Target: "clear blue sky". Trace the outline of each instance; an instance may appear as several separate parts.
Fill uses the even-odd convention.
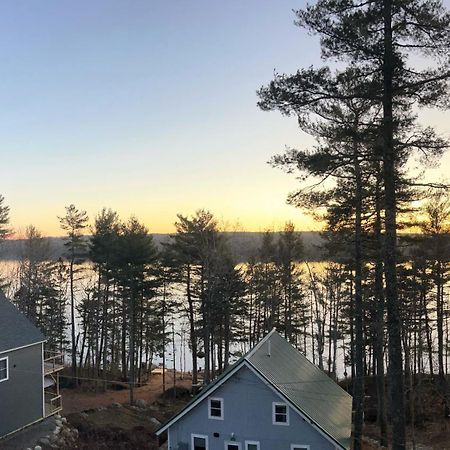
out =
[[[319,62],[319,43],[293,24],[293,9],[301,7],[305,1],[283,0],[180,0],[176,1],[158,0],[5,0],[0,3],[0,55],[2,76],[0,86],[0,143],[3,153],[1,190],[12,210],[12,226],[18,231],[32,222],[47,234],[59,234],[57,216],[63,213],[65,204],[74,203],[93,217],[102,206],[112,207],[125,217],[134,213],[156,232],[171,232],[176,213],[191,213],[199,207],[208,208],[218,216],[231,222],[239,220],[245,230],[260,230],[292,219],[300,229],[313,227],[300,212],[285,204],[285,195],[296,187],[295,179],[269,167],[265,162],[286,145],[303,146],[310,141],[298,133],[295,120],[259,111],[256,106],[256,89],[271,80],[274,69],[286,73]]]

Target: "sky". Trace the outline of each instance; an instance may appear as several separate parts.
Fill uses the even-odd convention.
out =
[[[293,10],[304,6],[304,0],[194,0],[78,0],[5,0],[0,3],[0,61],[2,69],[0,88],[0,144],[2,150],[1,191],[11,209],[11,224],[18,235],[31,223],[47,235],[61,235],[58,219],[70,203],[86,211],[92,220],[102,207],[112,207],[123,219],[135,214],[154,233],[173,232],[176,214],[190,215],[200,208],[208,209],[231,230],[256,231],[280,227],[289,219],[301,230],[314,230],[319,228],[304,212],[286,204],[286,195],[299,186],[296,179],[266,164],[272,155],[283,152],[285,146],[301,148],[311,145],[311,139],[298,131],[295,119],[283,117],[278,112],[263,112],[258,109],[256,89],[272,80],[274,71],[290,73],[301,67],[321,64],[318,40],[294,25]],[[434,112],[424,115],[424,122],[437,127],[440,132],[449,134],[449,116]],[[445,168],[434,172],[437,177],[445,176]],[[444,167],[450,163],[446,156]]]

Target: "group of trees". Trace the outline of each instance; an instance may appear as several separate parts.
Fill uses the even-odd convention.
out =
[[[354,244],[351,207],[347,219],[335,222],[324,235],[330,260],[319,263],[305,262],[302,239],[290,222],[282,232],[263,232],[260,246],[249,261],[236,261],[230,249],[229,237],[221,230],[211,213],[201,210],[191,217],[178,215],[175,233],[162,245],[156,245],[145,226],[133,217],[124,223],[114,211],[103,209],[95,218],[89,234],[87,214],[70,205],[59,222],[66,233],[64,258],[53,261],[48,241],[32,226],[27,228],[21,257],[14,276],[9,280],[13,301],[47,336],[50,349],[67,352],[71,356],[73,381],[96,380],[99,387],[118,380],[129,384],[131,401],[135,384],[145,382],[156,356],[161,357],[165,368],[169,355],[174,368],[177,336],[186,328],[191,359],[193,390],[212,379],[274,327],[324,371],[336,379],[349,376],[354,386],[358,376],[357,356],[358,338],[363,341],[362,378],[376,380],[380,436],[386,440],[388,417],[385,406],[386,336],[383,281],[380,270],[379,238],[365,209],[361,238],[362,254],[361,273],[355,270]],[[450,198],[438,190],[425,202],[416,222],[422,232],[402,236],[402,246],[397,267],[403,360],[402,369],[407,383],[408,417],[412,423],[424,416],[422,381],[432,375],[445,409],[449,407],[447,377],[450,371],[450,315],[446,287],[450,277]],[[361,337],[358,333],[355,296],[360,288],[362,312]]]
[[[269,85],[260,89],[260,107],[265,110],[279,110],[284,114],[296,116],[301,129],[315,137],[317,144],[312,150],[289,150],[283,155],[274,158],[274,164],[318,179],[315,189],[297,192],[290,196],[290,202],[299,206],[322,207],[330,231],[347,234],[352,246],[352,268],[354,283],[352,324],[355,334],[354,360],[356,371],[353,384],[354,412],[354,448],[360,450],[363,425],[364,397],[364,353],[366,346],[364,319],[367,309],[364,291],[366,264],[374,266],[373,282],[376,301],[377,343],[374,347],[379,374],[384,376],[383,357],[383,326],[385,314],[387,319],[388,369],[390,380],[390,421],[392,425],[392,449],[405,449],[405,403],[403,355],[407,357],[404,347],[403,306],[399,290],[398,241],[399,215],[411,206],[411,201],[422,198],[417,188],[425,183],[407,174],[408,163],[416,156],[428,164],[440,156],[449,144],[431,129],[420,127],[417,118],[417,107],[445,107],[449,100],[450,58],[450,16],[440,1],[404,0],[363,1],[345,0],[319,0],[296,12],[296,24],[319,36],[323,59],[338,62],[334,71],[329,66],[299,70],[295,75],[277,75]],[[386,445],[386,426],[381,423],[382,443]],[[444,310],[439,299],[437,313],[443,315]],[[380,383],[379,397],[382,404],[383,388]],[[441,275],[440,262],[433,271]],[[413,63],[417,55],[422,59],[418,65]],[[444,376],[441,389],[446,389]],[[440,286],[436,295],[442,297]]]

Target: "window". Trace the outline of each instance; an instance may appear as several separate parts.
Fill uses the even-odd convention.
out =
[[[209,408],[208,417],[211,419],[216,419],[223,420],[224,418],[223,403],[223,399],[221,398],[210,398],[209,401]]]
[[[273,424],[282,425],[289,425],[289,412],[287,404],[283,403],[277,403],[275,402],[271,405],[273,405],[272,414],[273,420]]]
[[[260,443],[257,441],[245,441],[245,450],[260,450]]]
[[[204,435],[191,434],[192,444],[192,450],[208,450],[208,437]]]
[[[241,443],[237,442],[233,442],[229,441],[227,442],[225,442],[225,450],[241,450]]]
[[[292,444],[291,446],[291,450],[310,450],[310,446],[308,445],[302,445]]]
[[[7,381],[9,377],[8,368],[8,357],[5,357],[0,359],[0,382],[5,381]]]

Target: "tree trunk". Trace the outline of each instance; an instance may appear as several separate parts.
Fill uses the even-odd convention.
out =
[[[405,422],[404,383],[402,369],[401,323],[397,287],[396,258],[396,186],[395,155],[393,137],[394,128],[393,119],[393,78],[394,68],[392,30],[392,0],[383,0],[384,36],[383,79],[384,84],[383,95],[383,158],[385,201],[385,262],[384,266],[386,289],[387,320],[389,340],[389,366],[391,397],[390,407],[392,426],[392,450],[405,450]]]
[[[355,203],[354,246],[355,268],[354,311],[355,347],[355,377],[352,381],[353,387],[353,450],[362,450],[362,437],[364,421],[364,353],[363,316],[362,280],[362,184],[361,171],[358,158],[358,152],[357,143],[353,142],[354,152],[353,156],[354,162],[355,186]]]
[[[383,347],[384,347],[384,319],[385,301],[383,289],[383,267],[382,258],[383,240],[381,232],[382,225],[381,212],[382,204],[381,206],[380,178],[381,176],[379,164],[377,170],[376,195],[376,218],[374,228],[375,236],[375,240],[377,247],[375,269],[375,287],[376,311],[375,338],[374,349],[376,365],[377,410],[377,419],[380,432],[380,446],[388,447],[387,437],[387,425],[386,404],[385,373]]]
[[[187,265],[187,282],[186,286],[189,314],[190,338],[192,354],[192,390],[195,395],[198,389],[198,380],[197,357],[197,342],[195,326],[195,318],[194,307],[191,289],[191,269],[190,265]]]

